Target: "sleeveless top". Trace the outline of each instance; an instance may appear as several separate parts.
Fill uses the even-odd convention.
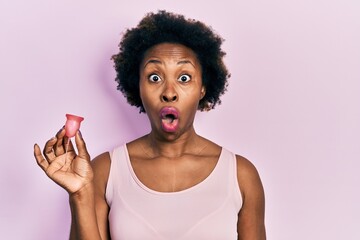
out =
[[[147,187],[137,178],[131,164],[126,144],[116,148],[110,153],[111,163],[105,196],[110,209],[109,216],[110,235],[113,240],[226,240],[237,240],[237,226],[238,214],[242,205],[242,199],[237,179],[236,156],[226,149],[222,148],[218,161],[214,169],[206,179],[192,187],[178,192],[158,192]]]

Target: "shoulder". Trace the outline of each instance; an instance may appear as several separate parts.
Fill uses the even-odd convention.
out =
[[[257,172],[256,166],[255,168],[254,164],[251,161],[244,157],[236,154],[235,157],[236,155],[237,171],[239,176],[240,174],[240,177],[244,175],[245,176],[251,177],[251,176],[259,174]]]
[[[256,168],[252,162],[246,158],[242,156],[238,155],[236,155],[237,169],[237,176],[239,187],[244,199],[250,195],[256,195],[260,198],[263,194],[264,196],[262,183],[258,172]]]
[[[105,191],[108,178],[110,170],[111,161],[109,152],[105,152],[95,157],[91,162],[92,167],[94,174],[94,184],[96,188],[99,192],[104,193]]]
[[[106,173],[106,170],[110,168],[111,161],[110,158],[110,153],[108,152],[104,152],[96,157],[91,161],[91,165],[92,165],[94,171],[96,171],[102,174],[103,174],[105,170]]]

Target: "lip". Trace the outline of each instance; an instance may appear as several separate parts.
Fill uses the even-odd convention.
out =
[[[160,110],[160,112],[161,126],[164,131],[170,133],[176,132],[178,130],[179,126],[179,112],[176,108],[172,107],[165,107]],[[171,117],[167,116],[169,115],[173,115]]]
[[[179,115],[179,113],[177,109],[173,107],[165,107],[161,109],[160,113],[160,117],[161,119],[166,118],[166,116],[171,114],[172,115],[173,115],[175,119],[178,119]]]

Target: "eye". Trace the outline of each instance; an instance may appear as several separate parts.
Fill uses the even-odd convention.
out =
[[[185,83],[185,82],[189,82],[191,80],[191,76],[186,74],[182,75],[178,78],[178,81]]]
[[[157,74],[152,74],[149,76],[149,80],[152,82],[157,82],[161,81],[161,80],[160,76],[156,75]]]

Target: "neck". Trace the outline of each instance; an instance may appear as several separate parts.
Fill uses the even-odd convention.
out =
[[[191,130],[174,139],[169,139],[158,137],[154,132],[150,132],[149,134],[144,137],[144,149],[149,157],[160,157],[158,156],[169,158],[177,158],[182,156],[186,154],[197,154],[203,147],[204,143],[204,139],[198,135],[193,128]]]

